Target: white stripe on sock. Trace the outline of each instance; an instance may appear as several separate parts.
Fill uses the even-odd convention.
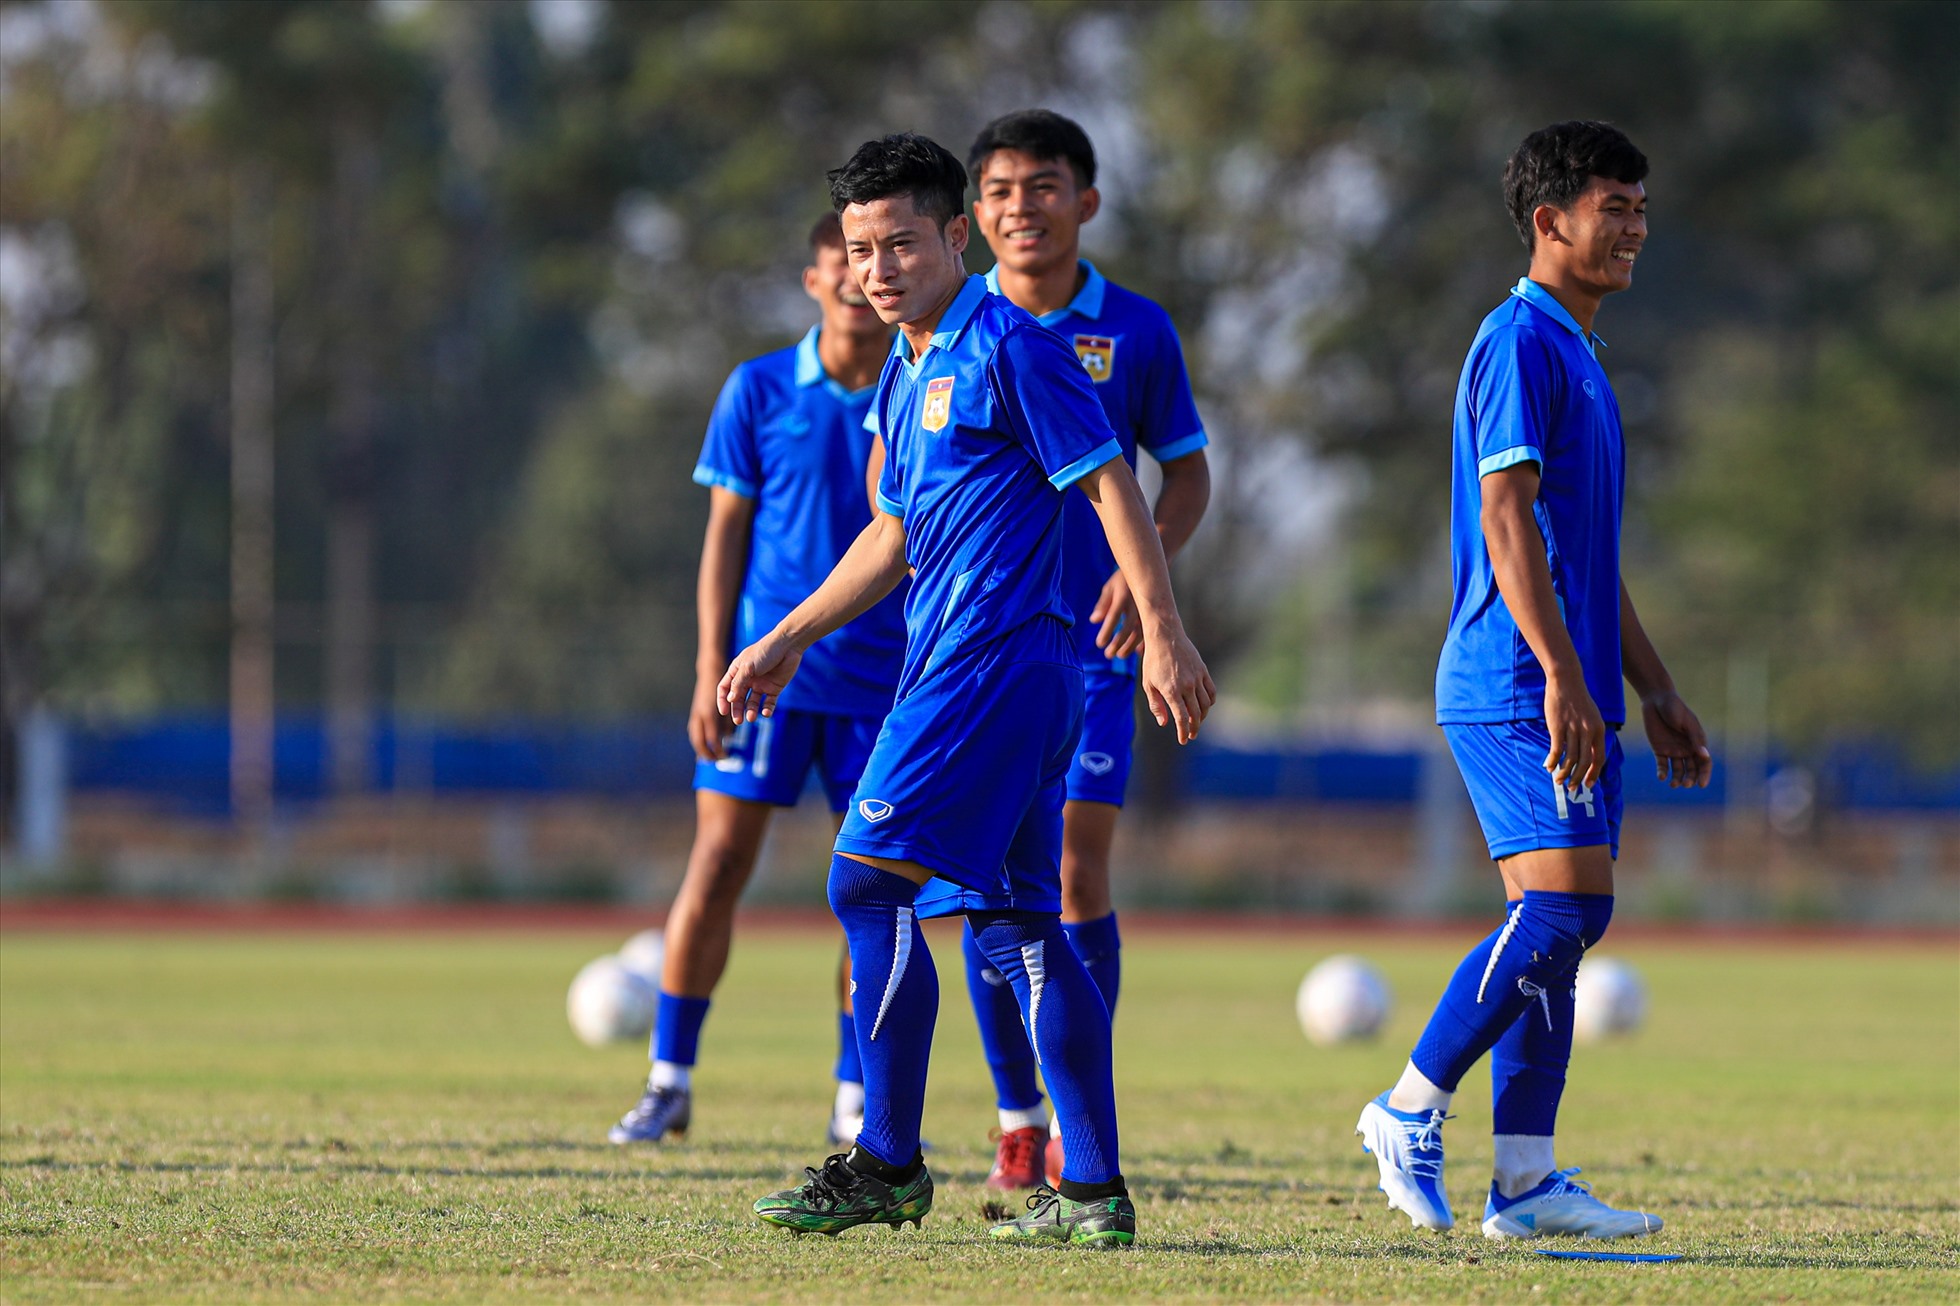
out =
[[[1030,994],[1027,1022],[1030,1044],[1035,1053],[1038,1067],[1042,1062],[1041,1053],[1036,1031],[1038,1020],[1038,1013],[1045,981],[1044,943],[1038,940],[1022,945],[1020,952],[1029,978]]]
[[[1477,997],[1478,1004],[1483,1003],[1485,991],[1505,947],[1513,933],[1522,908],[1522,902],[1507,916],[1506,924],[1501,931],[1488,962],[1479,987]]]
[[[875,1040],[906,971],[912,946],[913,910],[909,907],[901,906],[896,909],[895,955],[892,967],[870,1036],[870,1040]]]

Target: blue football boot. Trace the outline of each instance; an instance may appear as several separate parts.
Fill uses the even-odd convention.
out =
[[[1416,1227],[1437,1230],[1452,1229],[1454,1222],[1443,1181],[1444,1155],[1440,1128],[1447,1117],[1442,1109],[1404,1113],[1388,1106],[1389,1093],[1385,1092],[1365,1107],[1355,1129],[1364,1141],[1364,1150],[1374,1155],[1379,1165],[1380,1189],[1387,1195],[1389,1207],[1406,1212]]]
[[[649,1085],[638,1103],[610,1128],[608,1138],[612,1143],[659,1142],[667,1133],[682,1137],[689,1127],[691,1115],[691,1095],[689,1090],[677,1087],[656,1088]]]
[[[1593,1239],[1644,1236],[1661,1230],[1662,1220],[1644,1212],[1615,1210],[1593,1196],[1587,1184],[1574,1178],[1580,1172],[1577,1167],[1555,1171],[1533,1189],[1506,1200],[1493,1183],[1482,1228],[1486,1238],[1532,1238],[1542,1236],[1573,1236]]]

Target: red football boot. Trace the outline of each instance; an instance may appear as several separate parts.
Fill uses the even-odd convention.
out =
[[[1048,1132],[1040,1126],[1028,1126],[1007,1131],[993,1130],[989,1136],[997,1141],[996,1163],[984,1183],[987,1188],[1002,1191],[1030,1190],[1042,1184],[1042,1148]]]

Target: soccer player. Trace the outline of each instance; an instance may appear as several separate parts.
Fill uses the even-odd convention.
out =
[[[850,947],[867,1102],[856,1145],[807,1171],[807,1182],[756,1202],[760,1219],[796,1230],[835,1233],[859,1224],[918,1222],[932,1206],[932,1182],[917,1143],[939,987],[919,924],[921,888],[938,876],[954,885],[929,910],[964,914],[989,962],[1010,982],[1058,1104],[1068,1150],[1059,1185],[1037,1191],[1027,1214],[993,1227],[994,1237],[1120,1247],[1134,1240],[1135,1216],[1119,1166],[1107,1007],[1060,927],[1060,850],[1065,777],[1081,726],[1083,684],[1061,585],[1061,518],[1066,490],[1079,485],[1095,507],[1135,598],[1145,639],[1141,677],[1154,717],[1189,741],[1216,693],[1177,616],[1162,548],[1140,490],[1079,361],[1065,342],[964,272],[966,170],[939,144],[904,133],[866,143],[828,180],[864,294],[901,335],[880,379],[872,415],[888,453],[877,484],[878,514],[822,586],[765,637],[738,655],[721,682],[722,708],[733,720],[765,721],[814,640],[880,599],[912,568],[905,661],[897,693],[836,844],[828,893]]]
[[[1487,1050],[1493,1057],[1495,1165],[1482,1228],[1487,1237],[1640,1236],[1662,1227],[1653,1215],[1610,1208],[1553,1158],[1554,1125],[1571,1051],[1577,966],[1609,924],[1621,817],[1623,678],[1634,686],[1660,777],[1675,787],[1706,785],[1713,765],[1702,726],[1682,699],[1643,629],[1621,578],[1619,549],[1624,483],[1623,430],[1592,326],[1604,296],[1627,289],[1647,234],[1644,155],[1618,130],[1601,122],[1564,122],[1529,135],[1507,163],[1503,184],[1509,212],[1530,253],[1529,273],[1481,324],[1462,371],[1455,404],[1452,503],[1453,608],[1436,678],[1438,718],[1466,784],[1509,900],[1505,921],[1460,963],[1397,1084],[1365,1107],[1356,1129],[1378,1161],[1382,1190],[1420,1228],[1449,1229],[1454,1220],[1443,1182],[1442,1124],[1461,1077]]]
[[[1110,282],[1079,254],[1079,229],[1099,212],[1094,148],[1080,125],[1052,111],[1028,109],[987,123],[969,149],[967,165],[977,191],[974,219],[996,260],[987,285],[1073,344],[1131,467],[1142,448],[1160,464],[1163,481],[1153,514],[1165,556],[1173,558],[1198,526],[1209,500],[1208,441],[1194,404],[1178,338],[1167,314],[1153,301]],[[1063,593],[1075,617],[1075,648],[1084,670],[1084,724],[1067,774],[1061,870],[1063,930],[1114,1015],[1121,974],[1120,938],[1110,892],[1110,848],[1131,767],[1138,649],[1143,638],[1131,593],[1087,495],[1069,494],[1062,515]],[[1043,1116],[1036,1061],[1011,988],[988,962],[970,930],[964,936],[967,983],[996,1090],[999,1121],[996,1161],[986,1186],[1004,1190],[1037,1187],[1045,1179],[1056,1183],[1063,1159],[1062,1135]]]
[[[731,374],[716,403],[693,480],[709,488],[710,512],[699,575],[697,677],[687,726],[696,762],[697,831],[682,885],[669,914],[651,1073],[642,1098],[608,1133],[614,1143],[652,1141],[686,1132],[691,1116],[691,1072],[712,993],[727,964],[737,901],[751,874],[774,806],[793,806],[815,767],[834,813],[843,813],[895,692],[904,649],[903,596],[894,593],[807,650],[802,674],[770,718],[736,725],[730,738],[716,706],[716,686],[731,654],[765,634],[824,578],[872,517],[866,482],[871,435],[864,426],[875,382],[890,349],[890,331],[865,299],[847,263],[838,218],[828,213],[812,230],[803,286],[822,318],[797,345],[743,363]],[[838,1083],[830,1130],[834,1142],[854,1138],[864,1099],[854,1025],[846,996],[839,1015]]]

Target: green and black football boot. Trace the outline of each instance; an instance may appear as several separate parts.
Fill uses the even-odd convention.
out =
[[[1105,1196],[1088,1201],[1073,1201],[1044,1184],[1028,1200],[1029,1214],[992,1226],[990,1235],[1003,1241],[1026,1242],[1054,1241],[1100,1249],[1119,1249],[1130,1245],[1135,1241],[1136,1216],[1134,1207],[1128,1195]]]
[[[918,1228],[933,1205],[934,1183],[922,1163],[915,1177],[893,1185],[847,1166],[845,1153],[828,1156],[821,1168],[805,1167],[806,1181],[797,1187],[772,1194],[756,1201],[753,1208],[759,1219],[799,1234],[814,1232],[833,1236],[862,1224],[885,1224],[897,1229],[908,1222]]]

